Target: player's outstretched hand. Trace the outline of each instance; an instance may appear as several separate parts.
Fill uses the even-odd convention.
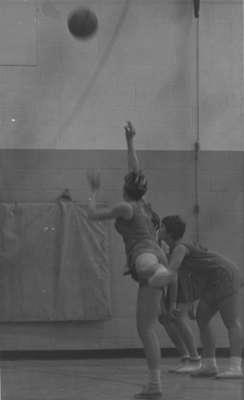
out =
[[[92,192],[95,192],[99,190],[101,185],[101,180],[99,171],[93,170],[88,170],[87,173],[87,180],[89,185]]]
[[[130,121],[128,121],[124,128],[125,130],[126,139],[129,140],[130,140],[134,137],[136,133],[135,129]]]

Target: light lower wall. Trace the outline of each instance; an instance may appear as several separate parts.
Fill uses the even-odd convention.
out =
[[[39,201],[48,202],[53,201],[65,188],[69,187],[74,201],[85,204],[89,193],[86,181],[86,169],[92,167],[98,168],[101,172],[103,183],[100,199],[110,204],[121,199],[121,187],[126,168],[126,151],[42,150],[0,150],[0,166],[1,186],[0,201]],[[135,324],[135,310],[137,286],[130,278],[122,276],[125,259],[121,240],[111,224],[111,265],[112,317],[109,321],[96,322],[0,324],[0,350],[25,350],[88,349],[133,348],[140,347]],[[224,152],[206,151],[200,153],[199,186],[200,212],[200,238],[203,244],[228,256],[238,263],[244,272],[244,218],[244,152]],[[194,198],[194,153],[189,151],[139,151],[138,155],[150,184],[148,197],[156,210],[161,216],[176,212],[182,214],[188,222],[186,238],[195,239],[195,222],[193,214]],[[221,321],[217,317],[214,323],[216,331],[218,347],[227,346],[227,337]],[[162,347],[173,347],[160,325],[158,329]],[[196,324],[192,324],[197,336]],[[242,314],[244,323],[244,308]]]

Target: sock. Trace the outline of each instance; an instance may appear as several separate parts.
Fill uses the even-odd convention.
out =
[[[231,357],[230,358],[230,369],[233,370],[238,371],[236,370],[241,371],[242,367],[242,358],[237,356],[233,356]]]
[[[160,369],[150,369],[149,372],[149,385],[156,386],[161,389],[161,373]]]
[[[202,361],[203,367],[208,368],[217,368],[216,358],[214,357],[210,358],[204,358]]]

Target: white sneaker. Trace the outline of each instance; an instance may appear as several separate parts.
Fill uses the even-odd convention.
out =
[[[186,356],[181,358],[179,363],[176,366],[172,367],[169,369],[168,370],[169,373],[177,373],[178,370],[189,365],[189,361],[190,357],[188,356]]]
[[[223,372],[219,373],[216,375],[216,379],[242,379],[244,378],[243,371],[241,369],[237,369],[231,368]]]
[[[202,365],[200,368],[194,371],[190,374],[191,377],[196,378],[201,378],[216,377],[218,373],[218,371],[217,366],[205,367],[207,366]]]
[[[188,365],[183,366],[176,371],[177,374],[186,374],[191,373],[197,370],[199,370],[200,367],[201,369],[201,360],[193,361],[189,360],[188,363]]]
[[[144,386],[141,392],[135,394],[134,397],[134,398],[139,399],[161,399],[162,397],[162,392],[161,385],[151,384],[149,384]]]

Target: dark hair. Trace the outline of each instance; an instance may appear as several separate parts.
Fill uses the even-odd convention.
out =
[[[125,192],[131,199],[136,201],[141,199],[143,197],[147,190],[147,181],[144,175],[141,171],[137,172],[130,172],[125,176],[124,181],[124,190]]]
[[[161,223],[165,226],[167,233],[171,235],[172,239],[177,240],[183,237],[183,236],[185,232],[186,225],[182,218],[178,215],[169,215],[171,216],[167,216],[161,220]]]

